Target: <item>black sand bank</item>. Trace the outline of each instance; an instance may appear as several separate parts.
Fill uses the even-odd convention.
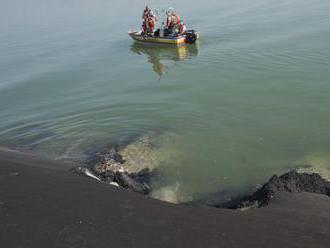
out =
[[[284,192],[275,195],[266,207],[244,211],[212,208],[202,208],[170,204],[147,198],[142,195],[109,185],[104,184],[67,172],[71,165],[39,158],[28,155],[2,150],[0,154],[0,241],[1,247],[181,247],[320,247],[329,247],[330,241],[330,198],[325,195],[309,193],[290,193]]]

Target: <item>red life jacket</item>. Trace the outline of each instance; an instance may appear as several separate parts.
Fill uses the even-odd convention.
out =
[[[148,19],[147,25],[148,23],[148,27],[152,32],[154,30],[155,26],[155,22],[154,18],[150,17]]]

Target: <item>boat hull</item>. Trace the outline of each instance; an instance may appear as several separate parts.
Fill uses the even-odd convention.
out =
[[[146,36],[141,34],[141,32],[129,32],[128,34],[135,40],[140,42],[149,43],[167,44],[170,45],[179,45],[184,44],[186,40],[185,36],[171,37],[172,38],[164,37]]]

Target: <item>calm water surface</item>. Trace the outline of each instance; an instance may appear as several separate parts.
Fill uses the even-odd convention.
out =
[[[176,154],[171,162],[167,162],[165,179],[169,186],[160,193],[160,198],[174,198],[178,201],[195,199],[206,193],[229,189],[239,189],[262,182],[271,175],[302,164],[309,164],[326,172],[330,167],[330,2],[322,0],[300,0],[278,1],[273,0],[195,1],[180,1],[175,5],[189,26],[202,32],[200,43],[178,49],[138,45],[127,36],[127,30],[138,28],[145,1],[113,0],[88,0],[84,1],[44,0],[22,1],[2,0],[0,12],[0,145],[17,148],[53,158],[79,160],[87,151],[100,149],[111,143],[152,132],[162,137],[162,153]],[[165,7],[172,6],[172,1],[150,1],[153,6]]]

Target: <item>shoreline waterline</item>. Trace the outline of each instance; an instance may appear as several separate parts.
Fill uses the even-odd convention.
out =
[[[175,164],[176,153],[171,152],[164,156],[157,157],[164,148],[160,141],[168,140],[167,133],[156,133],[150,132],[144,135],[135,137],[120,144],[113,144],[109,145],[101,151],[90,154],[88,159],[83,162],[77,163],[73,161],[66,161],[67,165],[74,168],[77,173],[97,180],[97,181],[122,187],[147,195],[152,198],[176,204],[211,205],[230,205],[230,201],[241,198],[245,195],[251,194],[260,188],[265,181],[277,172],[271,172],[264,181],[259,181],[253,184],[238,187],[228,186],[223,186],[212,192],[208,192],[197,195],[190,195],[185,192],[180,182],[172,179],[166,173],[166,166],[170,166],[165,161],[171,161]],[[324,164],[300,163],[285,170],[279,174],[294,170],[300,173],[306,173],[311,174],[316,173],[329,182],[330,172]],[[16,150],[0,147],[2,151],[12,152],[24,155],[25,154]],[[30,156],[39,156],[35,154]],[[44,159],[50,159],[45,156]],[[120,175],[124,175],[124,178]],[[61,162],[61,160],[56,161]]]

